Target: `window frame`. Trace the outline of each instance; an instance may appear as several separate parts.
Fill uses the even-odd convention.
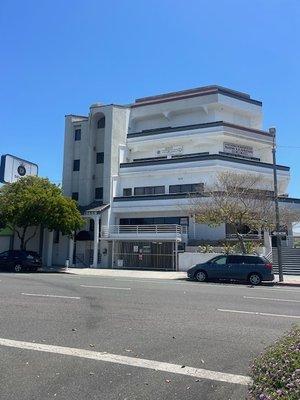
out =
[[[96,155],[96,164],[103,164],[104,162],[104,152],[97,152]]]
[[[74,131],[74,141],[81,141],[81,128],[75,128]]]
[[[74,159],[73,162],[73,172],[77,172],[80,171],[80,159]]]
[[[103,200],[103,187],[95,187],[95,191],[94,196],[95,200]],[[100,191],[98,192],[102,195],[101,196],[97,196],[97,191]]]

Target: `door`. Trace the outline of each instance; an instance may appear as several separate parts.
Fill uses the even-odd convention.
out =
[[[232,277],[232,279],[238,280],[242,280],[247,278],[247,267],[249,267],[249,265],[247,265],[246,257],[245,256],[231,255],[233,256],[228,256],[228,265],[230,269]]]
[[[209,267],[207,269],[209,277],[213,278],[222,279],[230,279],[232,278],[231,273],[231,271],[228,265],[227,259],[228,257],[224,255],[225,256],[220,256],[215,258],[209,263]]]

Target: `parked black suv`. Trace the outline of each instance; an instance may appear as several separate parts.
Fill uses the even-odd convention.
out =
[[[0,253],[0,269],[2,270],[18,272],[28,271],[35,272],[42,266],[42,262],[40,257],[37,252],[29,251],[14,250],[11,250]]]

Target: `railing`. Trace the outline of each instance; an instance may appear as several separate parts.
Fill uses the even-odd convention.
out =
[[[260,240],[262,239],[262,235],[260,234],[252,234],[248,233],[250,234],[241,234],[242,238],[248,240]],[[226,239],[231,240],[237,240],[237,235],[235,234],[226,234]]]
[[[162,236],[171,237],[180,237],[187,234],[187,226],[173,225],[163,224],[161,225],[119,225],[103,226],[101,230],[101,237],[124,236],[137,236],[135,237],[144,236],[151,236],[164,237]]]

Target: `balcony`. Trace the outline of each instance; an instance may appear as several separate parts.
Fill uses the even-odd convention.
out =
[[[149,240],[153,241],[157,240],[164,241],[175,241],[179,242],[187,240],[187,227],[179,225],[172,225],[165,224],[161,225],[119,225],[103,226],[101,230],[101,238],[108,240]]]

